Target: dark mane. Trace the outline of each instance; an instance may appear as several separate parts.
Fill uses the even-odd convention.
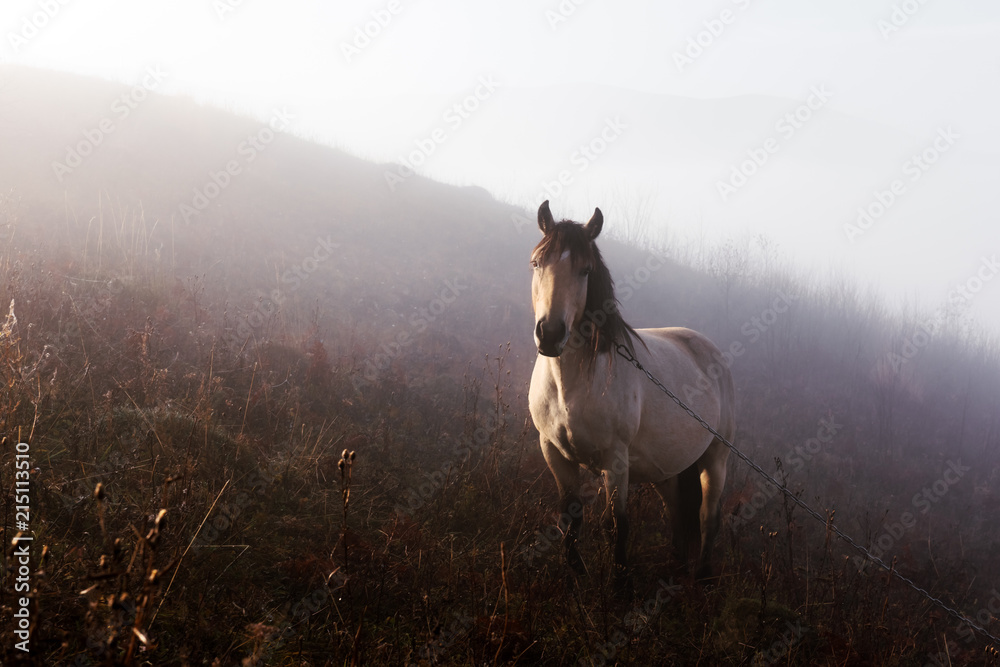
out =
[[[635,330],[622,318],[614,291],[614,282],[599,250],[581,224],[566,219],[555,224],[536,247],[533,256],[543,262],[568,250],[574,266],[592,265],[592,269],[589,275],[584,316],[576,330],[571,334],[570,345],[582,340],[582,347],[591,353],[591,364],[598,353],[610,351],[615,343],[621,343],[634,355],[634,340],[637,336]]]

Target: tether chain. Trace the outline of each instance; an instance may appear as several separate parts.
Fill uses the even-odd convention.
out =
[[[1000,645],[1000,640],[981,626],[938,599],[874,555],[833,524],[832,517],[829,521],[776,480],[730,442],[683,402],[646,369],[623,344],[615,343],[618,354],[631,363],[683,410],[698,422],[709,432],[725,445],[754,470],[777,488],[787,497],[799,506],[808,514],[818,521],[826,525],[839,537],[860,553],[937,606],[995,643]]]

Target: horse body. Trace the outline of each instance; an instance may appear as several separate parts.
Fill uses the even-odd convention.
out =
[[[545,234],[562,233],[569,250],[536,247],[533,291],[536,319],[536,341],[540,352],[534,368],[529,391],[529,409],[539,434],[542,451],[558,485],[566,532],[566,553],[571,565],[580,571],[583,564],[575,547],[583,514],[579,494],[579,469],[582,465],[603,476],[610,505],[616,562],[622,573],[627,563],[628,520],[625,511],[630,483],[653,483],[662,497],[673,524],[674,546],[685,561],[689,527],[700,526],[699,577],[708,577],[710,549],[719,525],[718,504],[725,481],[728,450],[637,370],[615,356],[614,344],[639,342],[631,347],[636,358],[655,376],[678,387],[697,387],[687,398],[689,406],[729,440],[735,429],[733,384],[718,349],[702,334],[682,328],[632,330],[618,315],[609,274],[594,246],[589,255],[581,250],[581,230],[592,243],[601,227],[600,210],[586,227],[564,221],[557,232],[546,202],[539,211],[539,224]],[[595,317],[587,292],[603,279],[608,282],[601,294],[602,317]],[[592,336],[583,335],[589,320]]]
[[[697,461],[713,437],[633,367],[605,358],[613,352],[599,354],[590,377],[583,355],[564,352],[560,357],[539,356],[534,367],[529,394],[529,408],[537,429],[565,457],[594,470],[607,470],[616,461],[629,460],[629,481],[636,483],[659,483],[677,475]],[[715,361],[711,355],[718,352],[714,345],[699,333],[683,328],[637,329],[641,345],[636,348],[636,357],[654,376],[671,378],[675,382],[694,388]],[[712,424],[721,425],[722,407],[721,393],[696,390],[691,396],[691,408]],[[692,356],[692,347],[703,353],[698,357]]]

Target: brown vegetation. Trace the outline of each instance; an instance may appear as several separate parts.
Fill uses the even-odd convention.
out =
[[[153,205],[128,189],[129,159],[148,167],[161,144],[142,145],[121,167],[125,178],[100,192],[81,184],[55,206],[43,195],[6,193],[0,206],[0,433],[6,436],[0,468],[6,577],[0,599],[4,664],[25,657],[12,649],[12,516],[14,442],[30,443],[32,527],[39,556],[32,568],[32,656],[39,664],[993,664],[993,649],[924,599],[866,566],[860,570],[852,552],[734,459],[725,500],[715,587],[701,588],[675,573],[658,496],[638,488],[631,498],[635,598],[611,595],[610,558],[597,514],[603,503],[588,504],[583,538],[589,576],[575,581],[561,558],[554,487],[526,417],[524,392],[532,358],[527,253],[537,240],[535,229],[512,223],[518,212],[466,191],[412,179],[396,195],[380,190],[382,170],[287,137],[197,225],[177,224],[172,193]],[[731,358],[740,401],[737,445],[910,578],[997,633],[1000,366],[995,345],[951,319],[902,363],[889,353],[902,353],[920,321],[895,315],[849,286],[821,286],[759,265],[748,248],[735,243],[717,267],[746,252],[740,276],[710,271],[712,260],[678,256],[653,272],[640,273],[649,253],[612,243],[601,245],[623,297],[624,312],[634,326],[685,325],[707,332]],[[354,178],[370,199],[321,183]],[[326,236],[339,246],[314,264]],[[249,121],[206,116],[205,127]],[[301,268],[299,284],[281,279]]]

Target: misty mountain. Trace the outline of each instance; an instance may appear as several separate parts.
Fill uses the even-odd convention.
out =
[[[515,367],[524,372],[532,361],[528,255],[539,236],[533,212],[497,202],[481,188],[446,186],[415,174],[399,180],[398,164],[375,164],[276,130],[279,119],[253,119],[200,105],[188,98],[169,98],[107,82],[65,74],[10,67],[3,70],[2,139],[5,157],[0,163],[0,182],[19,199],[20,235],[34,235],[44,247],[68,250],[95,247],[102,237],[141,237],[146,262],[174,280],[196,275],[207,287],[208,310],[231,307],[239,318],[253,312],[258,299],[277,293],[291,298],[282,309],[284,317],[314,309],[339,325],[352,321],[377,336],[367,343],[392,347],[398,331],[462,330],[461,338],[489,350],[513,340]],[[689,321],[689,314],[679,310],[675,285],[693,273],[672,262],[652,280],[662,290],[641,289],[627,308],[643,326]],[[605,238],[601,244],[619,280],[627,280],[649,255]],[[420,312],[456,279],[463,294],[439,318],[429,319]],[[299,267],[319,244],[333,247],[333,257],[307,275]],[[459,339],[452,336],[450,357],[468,361]],[[560,218],[572,211],[554,205]]]
[[[283,110],[259,120],[138,89],[72,75],[6,66],[2,71],[0,182],[20,199],[21,234],[44,230],[39,240],[49,247],[93,247],[101,235],[141,237],[147,263],[170,276],[198,276],[207,286],[210,308],[234,307],[237,320],[253,311],[263,296],[287,297],[281,317],[296,317],[301,331],[313,310],[339,326],[347,322],[375,338],[366,343],[392,345],[399,331],[462,332],[461,340],[489,350],[511,340],[522,371],[531,363],[528,253],[538,239],[533,212],[494,201],[482,188],[449,186],[400,170],[399,163],[375,163],[282,132]],[[481,113],[502,116],[521,132],[535,132],[538,145],[564,146],[569,160],[575,139],[604,116],[620,115],[643,132],[623,132],[606,157],[659,167],[675,163],[678,173],[726,160],[728,145],[764,146],[763,139],[753,133],[789,108],[788,101],[756,96],[729,100],[687,100],[569,86],[543,101],[536,92],[496,90],[495,97],[484,100]],[[701,262],[719,269],[715,279],[670,261],[624,304],[624,313],[638,326],[686,325],[729,337],[740,329],[740,311],[749,317],[771,298],[773,289],[746,281],[748,249],[732,249],[740,255]],[[796,167],[799,179],[810,179],[809,169],[827,169],[832,164],[863,170],[862,147],[870,144],[885,152],[908,143],[906,135],[821,108],[835,118],[833,125],[806,125],[791,138],[815,146],[805,154],[824,156],[816,165]],[[470,121],[458,128],[463,141],[443,144],[434,159],[482,165],[490,124]],[[602,237],[601,246],[620,286],[635,278],[650,254]],[[433,321],[420,313],[450,282],[458,279],[462,295]],[[620,202],[598,200],[608,219],[609,236],[622,227]],[[552,205],[557,217],[590,215],[555,198]],[[303,272],[302,265],[325,246],[332,257]],[[455,337],[451,340],[456,364],[466,351]],[[524,109],[533,98],[537,103],[530,119]]]
[[[682,239],[701,235],[717,240],[751,222],[783,247],[796,249],[794,259],[802,268],[850,267],[861,279],[879,283],[893,296],[925,295],[924,307],[933,308],[945,297],[947,279],[963,277],[980,259],[969,252],[968,239],[988,242],[982,231],[998,206],[995,184],[1000,177],[997,155],[982,151],[946,113],[919,133],[835,109],[839,91],[818,81],[796,100],[758,95],[713,99],[694,99],[587,84],[563,85],[544,89],[506,88],[501,83],[487,99],[475,100],[471,83],[468,96],[431,95],[330,102],[328,114],[361,131],[386,108],[409,107],[411,122],[386,124],[379,137],[364,136],[367,153],[395,161],[423,160],[417,171],[450,183],[483,185],[510,202],[527,206],[544,198],[579,212],[626,197],[649,199],[651,207],[647,222],[657,236],[679,231]],[[898,179],[904,191],[862,235],[847,229],[858,224],[859,208],[878,207],[878,198]],[[906,254],[914,264],[939,263],[942,251],[949,258],[941,272],[889,268],[878,258]],[[460,126],[452,127],[444,119],[456,105],[471,108]],[[601,133],[609,120],[625,128],[611,142],[602,142]],[[420,147],[437,128],[444,138],[431,153]],[[333,130],[330,136],[350,147],[350,132]],[[994,321],[984,302],[976,306],[982,316]]]
[[[37,232],[47,246],[95,243],[99,225],[142,226],[152,262],[168,263],[183,274],[200,274],[219,300],[246,301],[278,288],[295,293],[295,299],[319,298],[322,311],[344,315],[343,307],[377,323],[383,318],[407,318],[447,280],[458,276],[470,290],[489,284],[492,294],[515,294],[502,286],[525,285],[527,271],[509,271],[515,254],[518,269],[524,269],[536,229],[525,235],[510,220],[522,211],[498,204],[479,188],[453,188],[414,175],[392,193],[384,178],[392,165],[377,165],[278,131],[269,123],[201,106],[189,99],[162,97],[152,93],[129,110],[130,89],[116,84],[63,74],[8,67],[1,74],[4,104],[0,112],[3,152],[0,181],[19,198],[22,234]],[[293,269],[312,253],[320,238],[335,246],[334,261],[323,262],[303,292]],[[461,300],[476,321],[497,310],[497,304]],[[519,291],[521,310],[526,306],[526,291]],[[501,302],[501,311],[514,302]]]

